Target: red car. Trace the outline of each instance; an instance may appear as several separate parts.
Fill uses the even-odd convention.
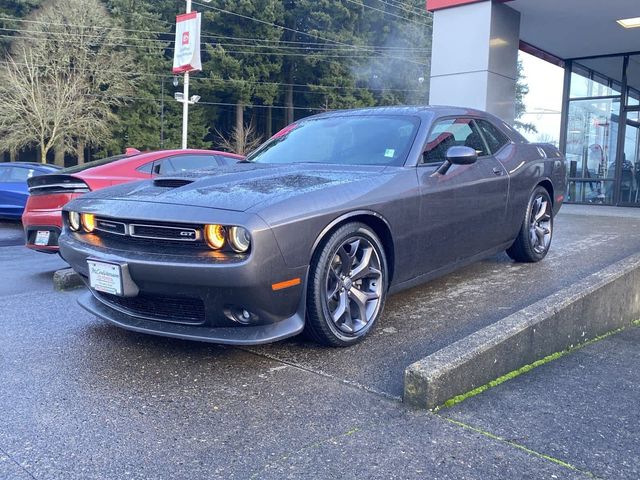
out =
[[[30,178],[28,182],[30,194],[22,217],[27,247],[44,253],[58,253],[58,237],[62,227],[61,209],[69,201],[87,192],[123,183],[147,179],[157,175],[163,175],[184,171],[233,164],[244,157],[230,153],[207,150],[169,150],[141,153],[134,149],[128,149],[126,154],[107,158],[64,169],[53,174]]]

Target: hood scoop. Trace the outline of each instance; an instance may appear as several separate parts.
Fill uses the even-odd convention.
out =
[[[182,178],[158,178],[153,181],[154,186],[169,188],[178,188],[193,183],[193,180]]]

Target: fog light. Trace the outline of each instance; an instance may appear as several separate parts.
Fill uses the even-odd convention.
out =
[[[225,316],[231,320],[244,325],[255,324],[259,319],[259,317],[251,312],[241,307],[227,305],[224,309]]]
[[[86,232],[91,233],[95,228],[95,215],[85,213],[81,215],[81,222],[83,227]]]
[[[80,229],[81,225],[80,217],[79,213],[74,211],[70,211],[68,215],[69,223],[70,227],[72,231],[77,231]]]
[[[226,234],[225,229],[222,225],[205,225],[204,234],[205,232],[205,239],[210,248],[218,250],[224,246]]]

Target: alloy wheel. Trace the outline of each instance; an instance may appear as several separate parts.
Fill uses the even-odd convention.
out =
[[[384,281],[381,266],[381,260],[376,249],[370,241],[362,236],[357,235],[345,240],[336,251],[331,260],[326,277],[326,305],[333,325],[343,334],[356,335],[365,328],[370,321],[376,317],[381,306]]]
[[[537,195],[532,204],[529,228],[530,239],[533,250],[538,254],[544,253],[549,247],[551,241],[552,231],[552,221],[551,202],[546,198],[541,195]]]

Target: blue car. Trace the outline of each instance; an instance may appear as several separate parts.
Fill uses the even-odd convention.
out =
[[[0,218],[5,219],[20,220],[26,204],[29,193],[27,183],[27,179],[32,177],[50,173],[60,170],[59,166],[38,163],[16,162],[0,163]]]

